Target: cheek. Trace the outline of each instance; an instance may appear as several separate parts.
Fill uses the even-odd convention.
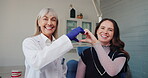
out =
[[[57,22],[53,22],[53,25],[56,26],[57,26]]]
[[[47,23],[45,21],[41,20],[38,21],[39,26],[43,26]]]
[[[42,26],[42,23],[39,19],[38,24],[40,26]]]
[[[114,34],[115,33],[111,33],[110,35],[112,39],[114,35]]]
[[[98,29],[97,33],[97,37],[99,35],[100,31]]]

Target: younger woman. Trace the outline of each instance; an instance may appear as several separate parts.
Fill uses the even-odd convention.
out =
[[[86,29],[85,31],[86,39],[80,41],[83,42],[91,43],[93,47],[90,48],[85,50],[81,55],[81,58],[78,65],[77,73],[76,78],[117,78],[119,77],[121,73],[126,72],[127,64],[129,57],[128,53],[124,50],[124,42],[120,40],[120,35],[118,26],[116,22],[112,19],[105,18],[99,23],[95,30],[95,36],[88,30]]]

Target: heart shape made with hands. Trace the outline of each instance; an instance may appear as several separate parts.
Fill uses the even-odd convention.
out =
[[[82,40],[79,40],[79,42],[81,42],[92,43],[90,44],[98,42],[97,38],[87,29],[83,30],[86,32],[82,34]]]

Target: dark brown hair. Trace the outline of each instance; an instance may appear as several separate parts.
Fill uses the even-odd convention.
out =
[[[95,34],[94,34],[97,39],[98,39],[97,35],[97,31],[101,24],[103,22],[107,20],[113,23],[114,29],[114,33],[113,38],[110,42],[111,46],[110,44],[110,50],[111,52],[120,51],[125,53],[128,57],[127,57],[129,61],[130,56],[129,56],[128,52],[125,51],[124,48],[125,45],[123,41],[120,40],[120,33],[118,25],[115,20],[107,18],[103,18],[105,19],[102,19],[96,27],[95,30]]]

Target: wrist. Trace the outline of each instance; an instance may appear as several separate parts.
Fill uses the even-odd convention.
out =
[[[70,38],[69,34],[66,34],[66,35],[71,41],[71,36]]]
[[[93,41],[92,44],[93,45],[101,43],[97,40],[95,41]]]

